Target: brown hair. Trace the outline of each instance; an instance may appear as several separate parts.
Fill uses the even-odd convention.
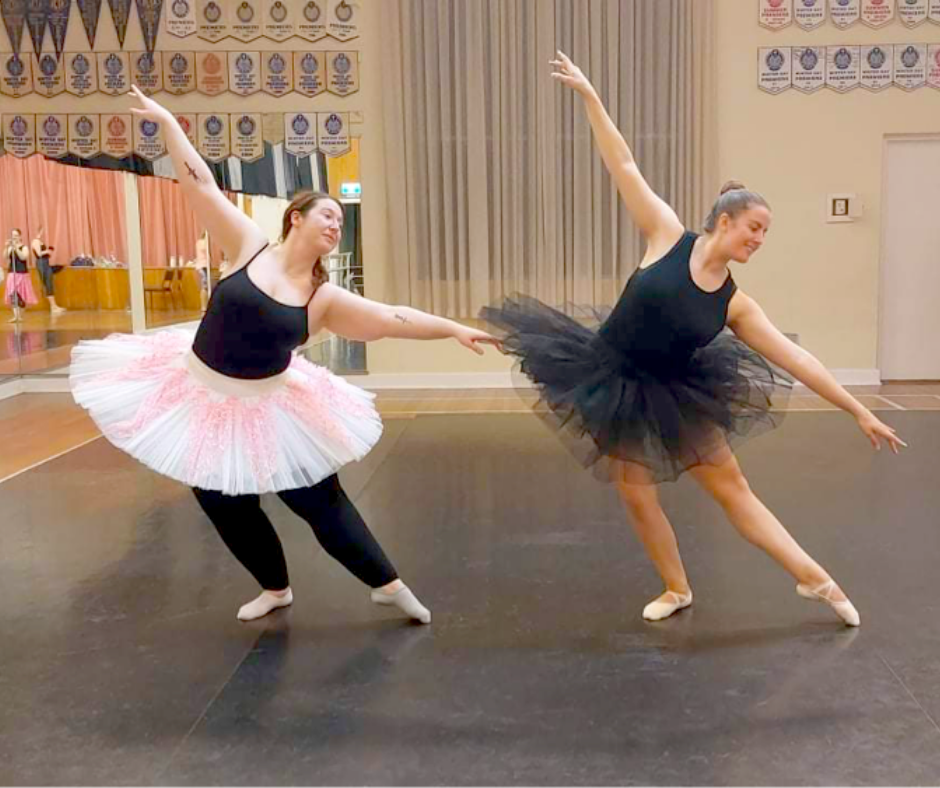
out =
[[[296,193],[283,214],[281,242],[286,240],[293,226],[291,219],[293,213],[298,212],[303,216],[323,200],[330,200],[339,206],[345,219],[345,210],[342,204],[336,198],[325,192],[304,191]],[[328,275],[319,257],[314,265],[312,273],[315,289],[328,280]]]
[[[764,198],[758,193],[748,190],[743,183],[735,180],[729,180],[722,186],[719,196],[704,223],[704,230],[708,233],[714,232],[718,220],[722,214],[727,214],[732,220],[740,213],[757,205],[762,206],[770,210],[770,206]]]

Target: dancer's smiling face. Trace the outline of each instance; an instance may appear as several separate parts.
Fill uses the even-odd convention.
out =
[[[730,259],[740,263],[746,263],[755,252],[763,245],[770,227],[772,215],[770,210],[762,205],[754,205],[746,209],[739,211],[733,218],[727,214],[722,214],[719,218],[716,228],[721,250]]]
[[[318,256],[326,254],[333,250],[339,243],[342,237],[343,223],[344,216],[342,208],[335,200],[328,198],[321,198],[305,211],[295,210],[291,212],[290,219],[291,224],[290,235],[297,234],[302,237]]]

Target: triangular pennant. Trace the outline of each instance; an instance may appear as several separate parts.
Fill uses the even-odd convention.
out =
[[[108,0],[108,2],[117,34],[120,46],[123,49],[127,28],[130,10],[130,4],[131,0]]]
[[[152,54],[154,51],[159,28],[163,4],[163,0],[136,0],[137,9],[146,51]]]
[[[18,55],[20,51],[26,16],[26,0],[3,0],[0,9],[13,52]]]
[[[54,47],[57,57],[60,57],[64,47],[69,20],[71,4],[71,0],[49,0],[48,9],[48,23],[53,42]]]
[[[83,24],[89,44],[90,49],[94,50],[94,44],[98,23],[100,16],[101,0],[77,0],[80,11]]]
[[[47,0],[27,0],[27,15],[26,19],[29,29],[34,51],[37,56],[42,52],[42,48],[48,17],[48,13]]]

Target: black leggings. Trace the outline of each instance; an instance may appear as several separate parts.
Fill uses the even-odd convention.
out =
[[[360,580],[372,588],[378,588],[398,579],[397,573],[342,488],[337,476],[333,475],[311,487],[281,491],[277,494],[291,510],[309,524],[324,550]],[[281,543],[270,521],[261,508],[259,495],[244,495],[232,496],[196,488],[194,492],[197,500],[233,554],[266,590],[282,590],[289,586],[288,572]]]

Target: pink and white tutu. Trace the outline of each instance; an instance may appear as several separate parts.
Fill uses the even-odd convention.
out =
[[[6,274],[4,300],[7,305],[12,305],[14,300],[14,294],[18,294],[22,302],[28,305],[32,305],[38,303],[32,284],[30,273],[22,273],[10,272]]]
[[[205,365],[192,351],[193,334],[187,330],[173,329],[149,335],[115,334],[101,340],[83,341],[73,349],[70,379],[74,399],[85,408],[110,442],[154,470],[193,487],[231,494],[256,494],[310,486],[335,473],[341,466],[364,457],[378,441],[384,428],[373,403],[374,395],[344,381],[326,369],[295,356],[289,368],[277,376],[260,380],[243,380],[222,375]]]

